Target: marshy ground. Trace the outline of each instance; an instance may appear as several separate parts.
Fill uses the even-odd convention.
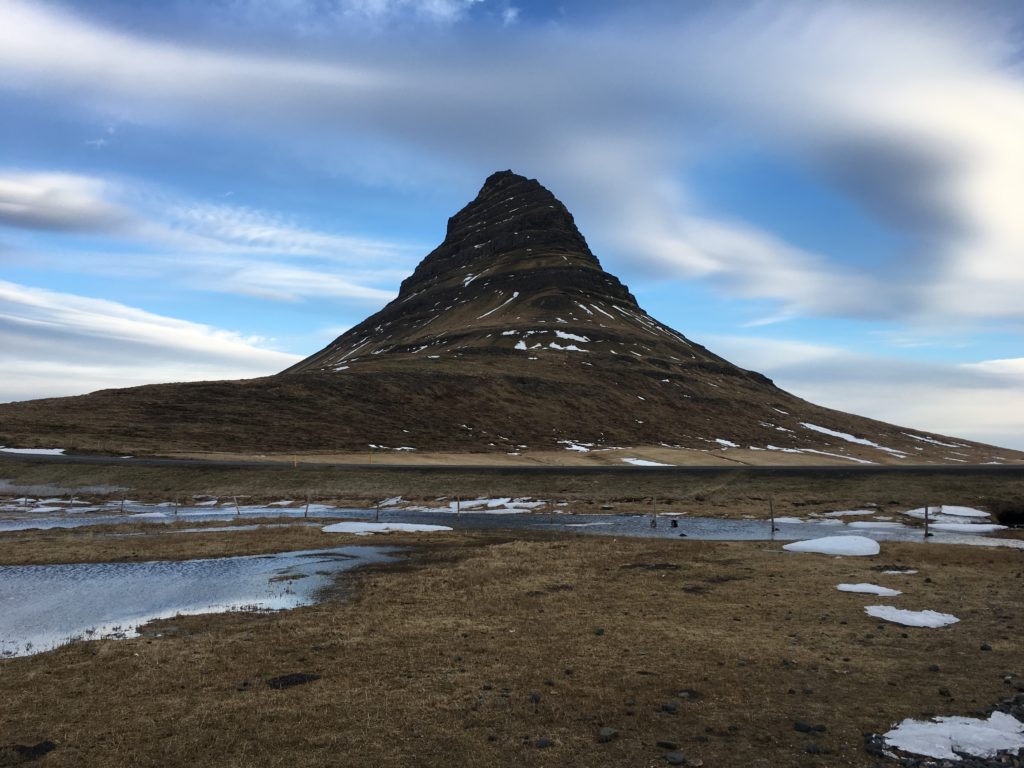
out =
[[[40,765],[372,765],[587,766],[666,765],[666,755],[679,752],[692,765],[877,765],[864,748],[864,733],[883,731],[903,718],[988,710],[1012,690],[1004,678],[1024,675],[1024,651],[1020,644],[1024,552],[1012,549],[884,542],[878,557],[834,557],[782,552],[781,543],[670,541],[468,532],[363,538],[290,527],[201,534],[166,533],[114,538],[105,530],[25,532],[0,536],[0,561],[5,563],[177,559],[368,543],[406,546],[402,564],[364,569],[343,577],[326,601],[287,612],[188,616],[151,624],[138,639],[79,643],[40,655],[0,661],[0,765],[38,760]],[[878,603],[953,613],[962,621],[941,629],[913,629],[869,618],[863,607]],[[839,582],[870,582],[903,590],[897,599],[840,593]],[[916,569],[913,575],[884,574],[892,565]]]

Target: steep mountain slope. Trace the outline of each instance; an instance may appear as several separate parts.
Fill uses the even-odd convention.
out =
[[[906,429],[812,405],[780,389],[762,375],[737,367],[646,314],[620,280],[603,270],[563,204],[537,182],[506,171],[489,176],[476,199],[449,220],[445,241],[426,257],[403,284],[395,300],[315,354],[276,376],[247,381],[156,385],[0,406],[0,444],[42,444],[137,453],[199,450],[246,451],[365,451],[369,446],[426,451],[517,452],[558,449],[581,451],[647,445],[722,451],[743,448],[745,461],[799,453],[825,460],[920,462],[1003,461],[1022,457],[1012,452]]]

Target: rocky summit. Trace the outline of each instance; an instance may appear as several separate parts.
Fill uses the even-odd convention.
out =
[[[207,451],[256,452],[461,452],[527,455],[558,451],[615,461],[623,448],[646,448],[674,463],[706,460],[746,463],[944,463],[1017,461],[1019,453],[888,424],[816,406],[784,391],[763,375],[737,367],[647,314],[622,282],[602,268],[565,206],[539,182],[504,170],[489,177],[475,199],[449,220],[445,239],[402,284],[396,299],[318,352],[277,375],[255,380],[154,385],[0,406],[0,443],[139,453]]]

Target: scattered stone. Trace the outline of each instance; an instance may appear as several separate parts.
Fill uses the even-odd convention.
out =
[[[679,706],[678,702],[673,701],[661,704],[660,711],[669,714],[676,714]]]
[[[796,720],[793,727],[795,731],[803,733],[810,733],[814,730],[812,725],[804,721],[800,720]]]
[[[983,651],[990,651],[992,650],[992,646],[990,644],[986,643],[982,643],[980,646],[980,650]]]
[[[602,636],[606,633],[605,632],[604,628],[603,628],[597,627],[599,628],[595,628],[594,633],[597,636]]]
[[[536,692],[531,692],[528,697],[530,702],[536,707],[540,703],[541,699],[541,695]]]
[[[608,743],[614,740],[618,737],[618,731],[610,727],[602,727],[598,734],[598,741],[602,743]]]
[[[554,741],[550,739],[545,737],[540,737],[536,742],[536,747],[539,749],[546,749],[554,746]]]
[[[322,675],[310,673],[292,673],[268,679],[266,682],[269,687],[276,690],[286,689],[291,687],[308,683],[321,679]]]
[[[952,698],[952,693],[948,688],[942,687],[938,689],[938,695],[948,698]]]
[[[664,758],[669,765],[685,765],[687,761],[684,755],[680,752],[676,751],[665,753]]]
[[[703,698],[703,694],[697,690],[691,689],[684,689],[677,692],[676,696],[681,699],[689,701],[696,701]]]
[[[933,664],[928,667],[928,671],[933,673],[937,673],[941,671],[939,665],[935,664]]]
[[[674,751],[679,749],[679,743],[669,740],[660,740],[655,743],[658,748]]]
[[[805,748],[805,752],[809,754],[822,754],[824,751],[820,746],[814,743],[810,743]]]

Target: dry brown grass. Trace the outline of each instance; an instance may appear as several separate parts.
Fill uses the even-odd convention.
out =
[[[374,568],[346,578],[342,598],[286,613],[185,617],[155,626],[161,637],[79,644],[38,656],[0,662],[0,745],[54,740],[58,745],[41,765],[351,766],[584,766],[663,765],[658,739],[675,740],[690,759],[711,766],[873,765],[862,749],[862,732],[886,728],[901,717],[970,712],[1005,696],[1004,673],[1024,673],[1024,654],[1019,642],[1023,553],[936,545],[885,544],[879,558],[840,558],[782,553],[778,544],[559,538],[516,539],[484,534],[447,534],[430,540],[401,567]],[[963,622],[941,630],[907,629],[879,623],[862,613],[871,596],[840,594],[834,588],[839,581],[871,581],[905,589],[898,606],[952,611]],[[294,671],[320,674],[319,680],[282,691],[266,686],[267,679]],[[916,567],[917,576],[885,576],[871,569],[890,562]],[[812,738],[793,729],[794,719],[827,725],[827,731]],[[260,537],[238,532],[222,538],[243,550]],[[603,725],[619,731],[616,741],[600,745],[595,736]],[[289,542],[305,547],[310,532],[288,531]],[[326,545],[367,540],[317,534]],[[812,740],[831,754],[813,757],[803,751]],[[79,544],[51,542],[57,557]],[[697,701],[678,697],[686,688],[701,692]],[[679,702],[675,715],[661,711],[662,703]],[[188,537],[196,547],[218,535]],[[545,750],[535,746],[540,737],[555,742]]]

